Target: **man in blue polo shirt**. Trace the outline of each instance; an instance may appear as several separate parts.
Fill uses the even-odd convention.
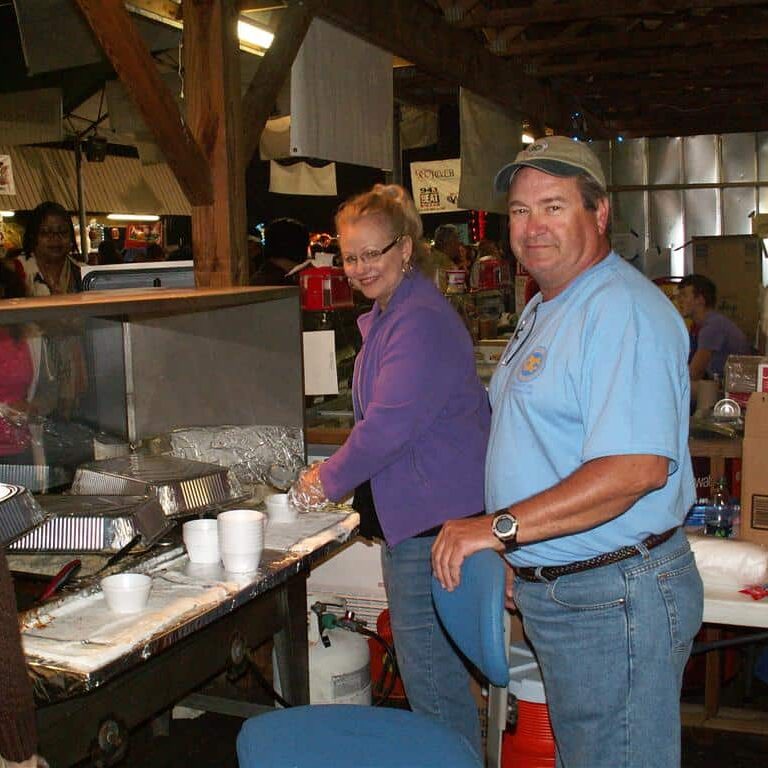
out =
[[[508,594],[518,608],[541,667],[560,764],[565,768],[620,768],[680,765],[679,696],[683,669],[702,618],[702,586],[691,551],[680,526],[695,496],[687,439],[689,398],[688,336],[681,318],[662,292],[611,250],[607,233],[610,211],[603,171],[590,149],[565,137],[547,137],[529,146],[496,175],[496,189],[508,192],[511,247],[541,289],[525,309],[491,383],[492,425],[486,463],[486,517],[446,523],[432,550],[435,576],[450,590],[459,582],[462,559],[482,547],[504,552],[511,567]]]

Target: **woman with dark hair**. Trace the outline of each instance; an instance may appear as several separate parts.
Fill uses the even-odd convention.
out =
[[[47,201],[40,204],[35,208],[27,225],[23,239],[23,254],[16,260],[16,267],[26,284],[27,296],[41,296],[55,294],[63,294],[80,291],[81,285],[78,261],[72,256],[76,253],[74,228],[70,216],[64,207],[55,202]]]
[[[39,364],[40,343],[26,338],[23,325],[0,325],[0,464],[30,463],[30,434],[27,424],[29,405],[35,386]],[[0,302],[7,299],[21,298],[25,296],[24,284],[13,268],[0,261]]]

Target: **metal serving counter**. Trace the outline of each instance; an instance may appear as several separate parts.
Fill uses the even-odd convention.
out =
[[[39,749],[55,766],[69,766],[90,755],[98,742],[109,736],[110,729],[124,739],[127,730],[161,713],[233,663],[247,650],[274,636],[283,695],[292,702],[308,703],[308,658],[306,604],[306,580],[311,564],[335,551],[355,533],[359,516],[347,508],[337,512],[302,515],[295,524],[269,526],[259,572],[241,577],[226,573],[218,566],[192,566],[181,547],[135,560],[131,567],[153,576],[153,593],[143,614],[121,617],[110,614],[96,585],[22,615],[22,637],[38,704]]]

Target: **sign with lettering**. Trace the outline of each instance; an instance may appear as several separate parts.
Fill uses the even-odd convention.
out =
[[[461,159],[452,159],[424,162],[411,162],[411,178],[413,194],[417,210],[422,214],[451,212],[464,209],[458,207],[458,196],[461,173]]]

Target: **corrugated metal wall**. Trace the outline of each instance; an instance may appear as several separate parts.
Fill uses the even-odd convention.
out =
[[[139,159],[108,156],[103,163],[83,162],[83,182],[87,213],[149,213],[161,215],[191,215],[191,207],[167,164],[143,165]],[[0,146],[0,154],[10,155],[16,191],[16,195],[0,195],[0,209],[15,210],[30,210],[44,200],[54,200],[70,210],[77,210],[76,174],[74,153],[70,150],[21,146]]]
[[[751,232],[750,213],[768,213],[768,132],[627,140],[592,143],[600,156],[610,185],[615,232],[624,232],[631,229],[638,234],[639,243],[643,250],[654,246],[673,249],[673,262],[682,261],[679,256],[684,255],[686,272],[691,268],[690,246],[684,247],[693,236],[746,234]]]

